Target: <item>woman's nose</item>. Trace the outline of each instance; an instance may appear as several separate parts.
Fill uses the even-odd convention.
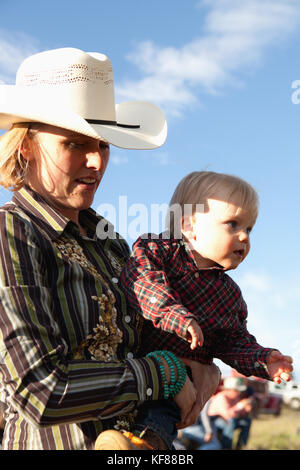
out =
[[[87,154],[86,155],[86,164],[87,168],[92,168],[98,171],[100,170],[103,164],[103,158],[99,150],[98,151],[90,152]]]

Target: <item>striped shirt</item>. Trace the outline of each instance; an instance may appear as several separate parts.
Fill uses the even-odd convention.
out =
[[[247,331],[247,307],[237,284],[219,267],[199,269],[191,251],[183,240],[168,238],[165,232],[159,236],[146,234],[139,238],[133,246],[132,254],[121,274],[121,283],[128,296],[128,301],[133,309],[146,319],[143,330],[143,353],[153,349],[167,349],[181,356],[207,364],[212,363],[213,358],[218,358],[246,376],[254,375],[260,377],[270,379],[266,366],[266,360],[272,349],[263,347],[258,344],[255,337]],[[187,328],[192,318],[196,320],[202,329],[204,337],[204,345],[193,350],[190,349],[190,345],[186,340]]]
[[[91,209],[80,212],[80,223],[87,231],[87,236],[82,236],[77,225],[64,217],[37,194],[27,188],[23,188],[14,194],[12,200],[0,209],[0,381],[1,391],[0,400],[6,404],[3,449],[62,449],[92,449],[97,436],[102,430],[113,428],[128,428],[132,425],[138,404],[147,400],[161,399],[163,393],[159,369],[155,360],[138,356],[138,351],[141,327],[141,320],[127,310],[125,297],[119,283],[119,276],[129,252],[126,242],[120,237],[103,240],[97,238],[97,223],[104,220]]]

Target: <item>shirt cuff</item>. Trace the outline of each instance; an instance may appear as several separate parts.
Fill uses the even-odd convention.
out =
[[[128,359],[126,361],[131,369],[136,380],[138,397],[141,402],[147,401],[158,400],[163,399],[163,393],[164,389],[163,384],[163,380],[160,372],[158,363],[153,359],[149,357],[143,357],[145,358],[133,359]]]
[[[273,380],[272,379],[269,374],[267,368],[267,359],[269,355],[274,349],[268,348],[263,348],[265,349],[257,354],[256,360],[254,363],[255,373],[252,375],[269,380]]]

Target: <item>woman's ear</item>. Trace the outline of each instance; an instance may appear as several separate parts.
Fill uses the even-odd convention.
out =
[[[21,147],[21,153],[24,159],[28,161],[30,161],[32,158],[32,142],[30,138],[26,135],[24,139],[23,140]]]

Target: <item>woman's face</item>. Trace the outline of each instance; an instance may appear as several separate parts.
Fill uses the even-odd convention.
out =
[[[29,164],[26,182],[30,187],[42,196],[53,206],[60,210],[63,215],[77,223],[79,211],[90,207],[107,165],[110,152],[109,145],[102,141],[67,130],[47,125],[43,125],[37,134],[32,138],[27,137],[23,145],[22,154]]]

